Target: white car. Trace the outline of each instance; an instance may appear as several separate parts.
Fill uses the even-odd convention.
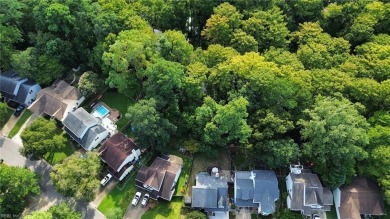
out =
[[[132,201],[132,205],[135,206],[137,205],[141,196],[141,192],[137,192],[134,197]]]
[[[144,207],[146,206],[149,200],[150,196],[147,192],[143,197],[143,198],[141,202],[141,206]]]
[[[319,215],[317,214],[313,214],[312,217],[312,219],[321,219]]]
[[[104,186],[111,180],[112,176],[109,172],[101,181],[100,183],[103,187]]]

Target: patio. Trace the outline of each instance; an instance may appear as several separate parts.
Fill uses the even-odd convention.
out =
[[[119,111],[111,108],[107,105],[102,102],[99,102],[93,106],[92,110],[91,115],[98,119],[101,125],[105,127],[109,132],[112,135],[116,133],[117,133],[117,125],[115,124],[121,117],[121,115]]]

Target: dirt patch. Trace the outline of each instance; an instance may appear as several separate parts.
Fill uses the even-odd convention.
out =
[[[230,155],[228,150],[219,150],[216,157],[209,157],[204,154],[199,154],[195,155],[193,159],[193,163],[191,173],[190,175],[188,188],[186,193],[187,197],[192,195],[192,186],[195,185],[196,174],[199,172],[203,171],[207,171],[208,168],[213,167],[217,167],[221,170],[225,170],[230,171],[231,167],[231,162]]]

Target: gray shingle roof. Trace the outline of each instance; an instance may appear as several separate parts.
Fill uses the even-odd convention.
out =
[[[84,109],[80,107],[81,108],[78,108],[74,111],[68,113],[63,122],[64,126],[66,126],[70,132],[71,131],[76,137],[81,138],[83,138],[84,135],[90,127],[92,127],[98,124],[98,121]]]
[[[107,131],[104,127],[99,124],[95,126],[87,130],[87,131],[81,140],[80,138],[79,138],[75,135],[65,126],[64,125],[64,130],[77,142],[85,149],[88,150],[88,149],[98,135],[106,131]],[[100,139],[101,142],[104,139]]]
[[[261,206],[261,212],[269,214],[275,212],[275,202],[279,197],[279,193],[278,182],[276,176],[274,172],[269,170],[254,170],[252,171],[240,171],[236,172],[235,186],[236,188],[235,193],[236,200],[236,205],[242,207],[257,207]]]
[[[192,187],[192,207],[197,208],[205,209],[207,211],[227,211],[228,209],[227,202],[228,204],[228,189],[227,180],[221,177],[216,177],[212,176],[205,172],[199,172],[196,177],[196,185]]]
[[[22,78],[15,72],[13,71],[7,71],[0,74],[0,87],[1,91],[11,95],[16,95],[14,92],[17,84],[19,81],[26,80]]]

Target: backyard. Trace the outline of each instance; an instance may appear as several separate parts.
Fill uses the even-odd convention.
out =
[[[130,98],[122,94],[112,91],[107,91],[99,101],[99,102],[103,102],[109,106],[110,107],[117,110],[121,113],[121,119],[116,123],[118,130],[121,130],[128,122],[128,121],[125,117],[127,110],[130,105],[134,104],[134,101]]]
[[[204,154],[196,154],[193,159],[192,169],[190,174],[189,183],[188,187],[190,188],[194,185],[195,185],[196,174],[199,172],[203,171],[207,171],[207,168],[213,167],[217,167],[221,170],[229,170],[230,172],[231,165],[230,158],[228,150],[220,150],[217,152],[218,158],[217,160],[216,157],[210,157]],[[192,192],[191,189],[187,189],[186,195],[190,197]]]
[[[8,136],[9,138],[13,138],[19,131],[25,122],[29,119],[32,114],[33,113],[29,110],[25,110],[22,114],[19,119],[11,130]]]
[[[171,201],[170,202],[162,200],[160,200],[156,206],[152,209],[147,211],[142,217],[142,219],[176,219],[185,218],[182,214],[181,216],[182,197],[173,197]]]

